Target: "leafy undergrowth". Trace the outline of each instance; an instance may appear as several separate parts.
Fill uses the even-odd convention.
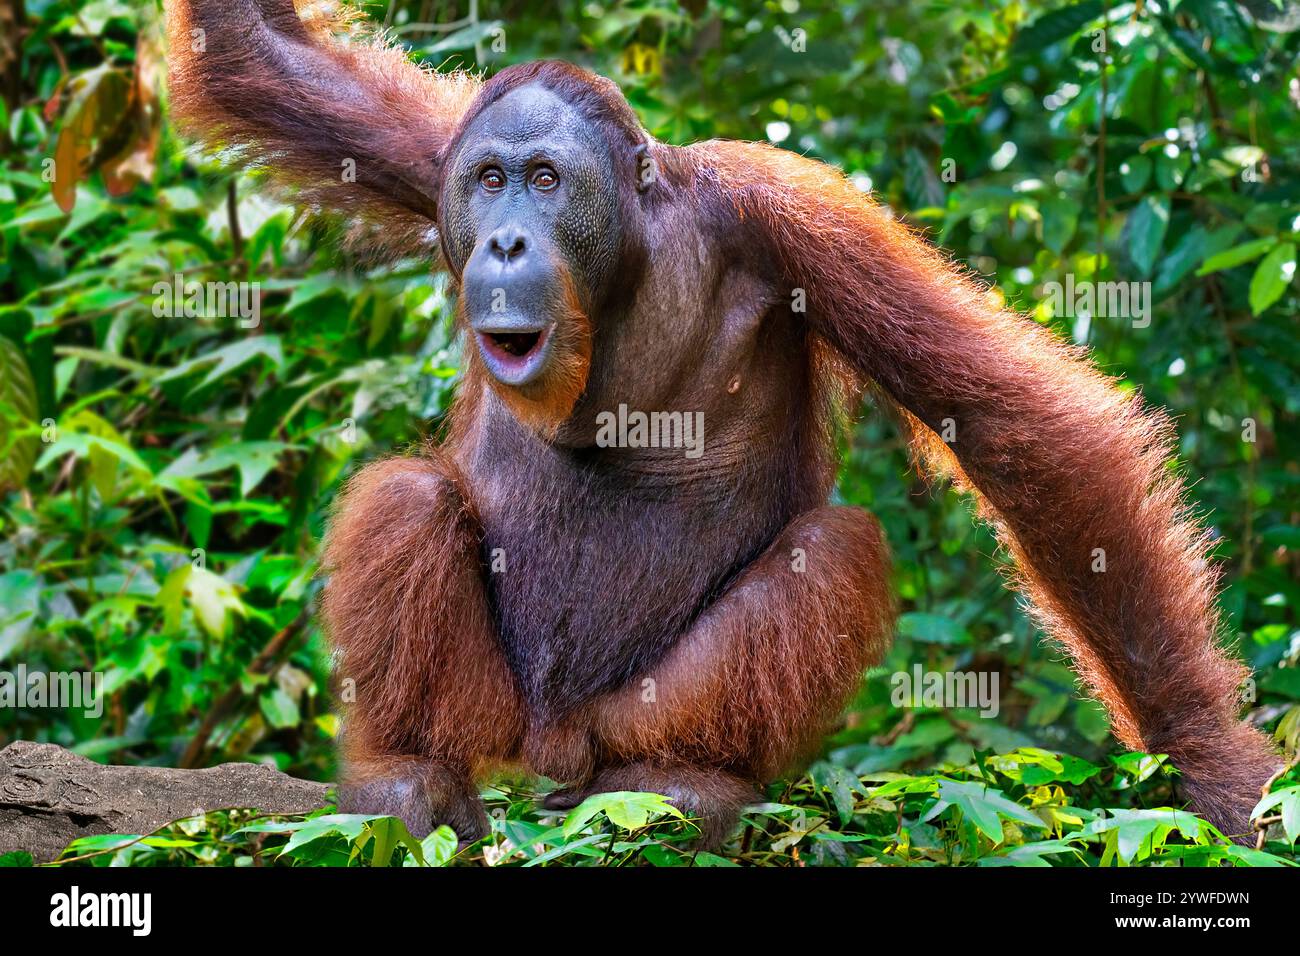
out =
[[[746,809],[740,829],[718,855],[693,849],[694,825],[660,795],[622,792],[595,795],[565,816],[540,810],[537,790],[500,786],[485,791],[492,833],[477,844],[459,848],[455,834],[444,826],[420,842],[395,818],[319,813],[307,817],[267,818],[245,811],[216,813],[181,821],[146,837],[98,836],[77,841],[65,852],[58,865],[377,866],[938,866],[1296,866],[1300,821],[1300,773],[1295,768],[1275,782],[1260,811],[1270,822],[1262,849],[1234,844],[1195,814],[1165,806],[1175,772],[1162,758],[1138,754],[1115,756],[1105,768],[1077,758],[1026,747],[1004,755],[981,754],[975,763],[940,774],[876,773],[862,779],[833,764],[819,763],[799,780],[772,788],[768,802]],[[1,861],[22,866],[31,861],[12,853]]]

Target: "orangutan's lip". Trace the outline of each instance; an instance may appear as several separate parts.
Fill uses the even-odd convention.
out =
[[[491,375],[503,384],[518,387],[533,381],[542,373],[549,355],[552,326],[535,328],[481,328],[474,330],[481,356]]]

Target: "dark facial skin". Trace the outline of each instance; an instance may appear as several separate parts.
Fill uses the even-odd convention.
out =
[[[556,324],[567,320],[575,297],[582,312],[589,316],[614,274],[621,237],[617,183],[608,150],[598,131],[578,112],[540,85],[519,88],[488,108],[467,128],[450,160],[441,203],[445,249],[452,268],[461,275],[464,313],[487,372],[503,387],[521,387],[542,381],[556,362],[555,342],[565,334]]]

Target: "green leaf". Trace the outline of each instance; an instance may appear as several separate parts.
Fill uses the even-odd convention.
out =
[[[281,688],[276,687],[259,697],[259,706],[262,713],[270,725],[277,729],[285,729],[295,727],[300,723],[301,717],[297,702]]]
[[[606,844],[610,838],[605,833],[597,833],[576,841],[565,843],[528,860],[523,866],[527,867],[538,866],[555,859],[570,855],[577,855],[587,857],[603,857],[605,851],[593,845],[598,843]]]
[[[185,361],[159,376],[156,382],[163,383],[184,378],[212,365],[206,376],[191,389],[191,393],[213,384],[255,358],[265,358],[277,369],[283,367],[284,359],[280,338],[275,335],[264,335],[242,339]]]
[[[102,500],[107,502],[114,497],[119,463],[126,465],[134,478],[142,484],[149,484],[153,479],[152,471],[130,446],[129,440],[107,421],[85,408],[75,412],[58,428],[58,439],[46,447],[35,467],[41,468],[71,452],[76,458],[88,460],[91,481]]]
[[[1289,842],[1294,844],[1300,836],[1300,785],[1282,788],[1267,795],[1256,805],[1252,812],[1252,817],[1261,817],[1267,815],[1269,811],[1279,807],[1283,828]]]
[[[141,841],[142,845],[158,848],[178,848],[191,847],[200,845],[199,841],[180,838],[157,836],[152,836]]]
[[[1166,195],[1149,195],[1144,197],[1129,214],[1125,229],[1131,260],[1141,276],[1150,275],[1161,247],[1168,226],[1170,211],[1170,200]]]
[[[913,147],[905,150],[903,157],[904,179],[905,192],[915,208],[942,208],[946,202],[946,190],[930,161],[920,150]]]
[[[472,49],[475,45],[490,39],[495,31],[501,28],[502,22],[497,20],[473,23],[456,31],[428,46],[426,52],[431,55],[444,53],[452,51]]]
[[[276,441],[235,442],[205,451],[188,448],[159,474],[158,478],[169,485],[175,479],[200,477],[234,467],[240,474],[240,495],[246,498],[278,463],[280,454],[300,447]]]
[[[1101,772],[1101,768],[1079,758],[1036,748],[1022,747],[1012,753],[988,757],[988,765],[998,772],[1027,786],[1039,786],[1049,783],[1063,781],[1076,786]]]
[[[20,487],[25,484],[36,460],[38,436],[34,431],[24,434],[24,429],[35,429],[38,411],[36,389],[23,352],[9,337],[0,334],[0,490]]]
[[[978,862],[979,866],[1000,867],[1048,867],[1052,865],[1043,857],[1063,853],[1078,853],[1078,847],[1069,840],[1051,840],[1023,844],[1010,848],[995,855],[982,858]]]
[[[927,822],[938,816],[951,805],[960,809],[965,819],[973,824],[996,845],[1003,841],[1001,817],[1005,817],[1027,826],[1046,829],[1046,824],[1030,811],[1006,797],[1003,792],[981,783],[963,782],[942,778],[937,793],[938,801],[922,819]]]
[[[458,843],[458,836],[450,827],[443,825],[431,832],[420,844],[424,860],[424,865],[435,867],[445,866],[456,854]]]
[[[961,645],[970,643],[970,636],[966,629],[947,616],[918,612],[908,612],[900,616],[897,629],[899,634],[924,642],[947,645]]]
[[[1060,256],[1076,232],[1080,210],[1079,203],[1065,196],[1057,196],[1042,202],[1040,208],[1044,244],[1054,253]]]
[[[33,627],[40,607],[40,595],[45,583],[43,578],[30,570],[25,569],[0,573],[0,661],[4,660],[21,644]]]
[[[1135,194],[1141,192],[1150,177],[1152,162],[1149,156],[1142,154],[1136,154],[1121,163],[1120,170],[1121,180],[1126,192]]]
[[[1146,810],[1117,809],[1108,811],[1111,816],[1088,823],[1080,833],[1086,836],[1101,836],[1106,840],[1108,849],[1112,849],[1125,864],[1149,855],[1162,845],[1166,837],[1176,829],[1186,839],[1195,841],[1206,837],[1208,825],[1191,813],[1170,808]]]
[[[1170,156],[1162,151],[1156,157],[1155,166],[1157,187],[1166,191],[1173,191],[1181,187],[1187,174],[1190,164],[1190,154],[1180,151],[1176,156]]]
[[[651,819],[666,815],[684,819],[684,814],[663,795],[641,792],[620,791],[592,795],[567,815],[563,829],[565,837],[570,837],[578,833],[597,815],[604,813],[614,825],[627,830],[634,830],[645,826]]]
[[[71,856],[77,856],[85,854],[118,849],[126,845],[140,841],[143,835],[139,834],[97,834],[73,840],[65,849],[62,855]]]
[[[1236,844],[1232,844],[1220,848],[1226,857],[1241,861],[1248,866],[1257,867],[1294,867],[1300,865],[1295,861],[1280,857],[1264,851],[1257,850],[1253,847],[1247,847]]]
[[[325,295],[346,289],[332,274],[310,275],[302,281],[295,284],[291,295],[284,308],[285,315]]]
[[[1259,315],[1280,298],[1295,276],[1296,268],[1296,244],[1289,242],[1283,242],[1278,244],[1260,263],[1253,274],[1249,290],[1249,301],[1253,315]]]
[[[372,818],[364,815],[350,814],[329,814],[298,823],[289,823],[272,832],[292,832],[291,838],[280,851],[279,856],[291,856],[314,841],[329,837],[342,837],[348,844],[354,844],[360,840]]]
[[[1122,773],[1133,779],[1124,782],[1123,786],[1130,786],[1148,779],[1167,763],[1166,755],[1153,755],[1135,752],[1111,755],[1110,760],[1117,766]]]
[[[367,823],[367,830],[373,842],[371,865],[378,868],[389,867],[393,850],[400,844],[408,848],[417,865],[424,865],[425,861],[422,845],[414,839],[403,821],[399,818],[390,816],[372,820]]]
[[[1274,237],[1264,237],[1241,244],[1208,257],[1196,272],[1199,277],[1239,265],[1257,258],[1276,245],[1278,240]]]
[[[185,585],[196,618],[204,629],[212,636],[219,639],[226,635],[232,615],[243,615],[245,609],[233,586],[222,577],[204,568],[190,567]]]
[[[812,768],[810,775],[818,784],[829,792],[838,814],[841,826],[847,825],[852,818],[856,803],[855,791],[860,787],[860,780],[845,768],[835,764],[820,762]]]
[[[1104,12],[1101,0],[1086,0],[1048,12],[1038,17],[1019,32],[1014,42],[1013,53],[1018,56],[1041,57],[1046,47],[1075,35],[1085,26],[1100,18]]]

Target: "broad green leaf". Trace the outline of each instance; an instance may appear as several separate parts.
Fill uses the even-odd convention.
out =
[[[42,469],[69,454],[90,462],[97,489],[110,495],[113,489],[110,479],[116,480],[116,464],[120,462],[127,465],[136,478],[147,485],[153,477],[148,465],[127,445],[117,440],[59,427],[57,440],[47,445],[36,464],[36,469]]]
[[[830,793],[842,826],[848,824],[852,817],[856,803],[855,792],[860,786],[858,778],[843,767],[820,761],[810,772],[816,782]]]
[[[259,697],[259,706],[263,715],[271,726],[277,729],[285,729],[297,726],[302,719],[297,702],[280,687],[274,687]]]
[[[330,274],[312,275],[295,284],[290,297],[284,308],[285,314],[290,313],[303,306],[325,295],[338,291],[343,291],[348,288]]]
[[[234,442],[204,451],[188,448],[159,474],[159,479],[196,478],[234,467],[240,474],[240,495],[246,498],[276,465],[282,452],[299,447],[276,441]]]
[[[1149,195],[1143,197],[1129,214],[1125,229],[1125,235],[1131,258],[1140,275],[1145,276],[1150,275],[1161,248],[1168,225],[1170,212],[1170,201],[1166,195]]]
[[[1044,243],[1050,250],[1058,255],[1062,254],[1077,230],[1080,208],[1077,202],[1067,196],[1058,196],[1041,203],[1042,229]]]
[[[86,854],[118,849],[128,844],[140,841],[143,834],[97,834],[76,839],[69,844],[63,852],[62,856],[78,856]]]
[[[1046,47],[1077,34],[1084,27],[1100,18],[1104,11],[1101,0],[1083,0],[1042,14],[1020,30],[1016,38],[1013,50],[1019,56],[1041,57]]]
[[[1196,272],[1199,277],[1239,265],[1257,258],[1275,246],[1278,240],[1274,237],[1262,237],[1233,247],[1208,257]]]
[[[444,866],[452,860],[456,853],[458,844],[458,837],[450,827],[444,825],[437,828],[421,841],[421,848],[425,865],[435,867]]]
[[[1259,315],[1280,298],[1295,276],[1296,268],[1296,244],[1289,242],[1283,242],[1278,244],[1258,265],[1252,277],[1249,290],[1249,301],[1253,315]]]
[[[665,815],[685,819],[684,814],[662,795],[642,792],[619,791],[596,794],[586,799],[567,816],[564,825],[564,832],[567,838],[577,834],[597,815],[603,812],[614,825],[630,831],[645,826],[651,819]]]
[[[423,865],[425,861],[421,844],[413,838],[405,824],[399,817],[384,817],[372,820],[367,825],[367,830],[373,840],[371,863],[373,867],[384,868],[389,866],[393,850],[399,845],[405,846],[414,858],[417,865]]]
[[[1045,828],[1043,821],[1027,809],[1007,798],[1003,792],[980,783],[964,782],[942,778],[937,793],[938,801],[924,817],[925,822],[936,818],[950,805],[958,807],[966,820],[972,823],[996,845],[1003,841],[1002,816],[1027,826]]]
[[[1240,861],[1248,866],[1257,867],[1291,867],[1300,866],[1297,862],[1249,847],[1236,844],[1231,844],[1220,848],[1226,857]]]
[[[1267,815],[1276,808],[1281,815],[1283,828],[1289,842],[1294,844],[1300,836],[1300,785],[1288,787],[1272,792],[1259,801],[1252,812],[1252,817],[1261,817]]]
[[[1162,150],[1157,156],[1155,161],[1156,183],[1159,188],[1166,191],[1174,191],[1181,187],[1187,174],[1190,164],[1190,155],[1182,150],[1172,157]]]
[[[280,338],[274,335],[263,335],[241,339],[190,359],[177,365],[157,378],[159,384],[181,379],[211,366],[206,375],[190,392],[197,391],[240,369],[243,365],[256,358],[267,359],[276,370],[283,366],[284,359]]]
[[[287,824],[272,832],[291,832],[292,836],[280,852],[280,856],[291,855],[313,841],[331,836],[340,837],[350,844],[356,843],[366,831],[367,825],[372,818],[364,815],[350,814],[329,814],[298,823]]]
[[[1139,193],[1146,184],[1151,175],[1152,163],[1150,157],[1144,154],[1135,154],[1121,163],[1120,170],[1121,180],[1126,192],[1134,194]]]
[[[185,584],[195,616],[205,631],[215,638],[219,639],[226,636],[232,615],[243,615],[245,609],[233,586],[219,575],[204,568],[190,567]]]
[[[1102,836],[1124,864],[1128,864],[1153,852],[1176,829],[1186,840],[1195,841],[1201,837],[1207,825],[1193,814],[1183,811],[1165,808],[1148,810],[1136,810],[1118,809],[1109,811],[1110,816],[1090,823],[1081,831],[1082,835]]]
[[[1036,748],[1020,748],[1013,753],[991,757],[988,762],[990,767],[1009,778],[1023,783],[1027,786],[1041,786],[1048,783],[1063,781],[1077,785],[1101,772],[1101,768],[1079,758]]]

